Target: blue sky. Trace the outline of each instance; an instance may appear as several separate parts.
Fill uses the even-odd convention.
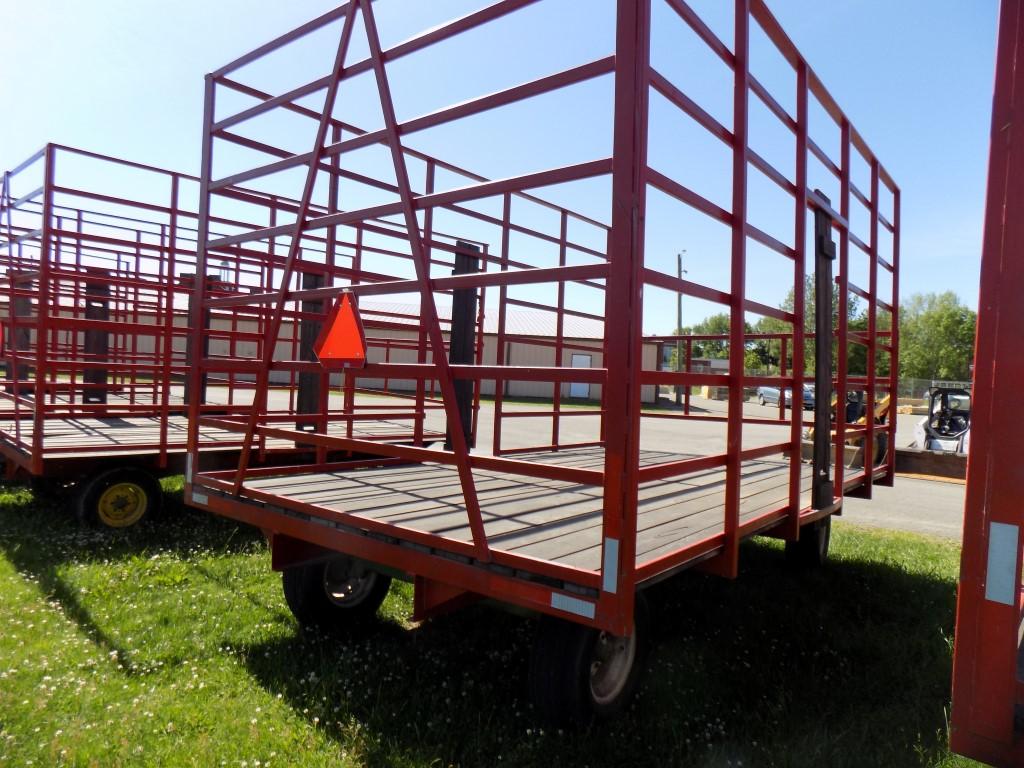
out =
[[[976,306],[993,69],[996,0],[830,0],[769,0],[769,6],[903,190],[902,292],[955,290],[968,305]],[[52,0],[30,3],[0,0],[0,25],[5,37],[5,74],[0,80],[0,100],[7,112],[0,124],[0,168],[10,167],[50,140],[193,173],[198,171],[203,75],[259,44],[335,6],[332,1],[154,0]],[[608,0],[553,0],[545,9],[524,13],[496,36],[472,38],[394,71],[395,95],[400,119],[604,55],[612,35]],[[467,130],[417,135],[417,144],[443,155],[457,146],[459,161],[491,176],[606,156],[611,132],[602,120],[609,90],[605,81],[593,81],[561,99],[499,121],[482,117]],[[690,277],[716,287],[728,287],[721,231],[679,217],[687,215],[652,199],[647,259],[668,273],[674,270],[675,253],[685,247]],[[652,112],[651,164],[662,164],[710,199],[728,207],[728,174],[721,171],[720,147],[657,112]],[[669,21],[657,25],[652,60],[728,126],[731,112],[725,75],[680,42]],[[385,46],[446,18],[483,5],[483,0],[379,0],[376,6]],[[747,292],[768,304],[778,304],[788,284],[784,267],[767,256],[753,266]],[[331,57],[309,48],[309,56],[255,73],[284,87],[323,73]],[[785,139],[754,115],[751,122],[758,150],[785,166]],[[670,296],[651,291],[646,331],[669,332]],[[692,3],[724,37],[729,35],[727,2],[696,0]],[[769,192],[754,191],[751,206],[768,230],[782,218]],[[528,135],[533,128],[543,140],[547,158],[511,140],[502,145],[502,130]],[[689,323],[716,308],[696,304],[686,309]],[[583,190],[573,199],[600,208],[599,196]],[[452,86],[438,101],[437,78]],[[675,142],[682,140],[690,154],[683,158]],[[764,80],[773,81],[767,59]]]

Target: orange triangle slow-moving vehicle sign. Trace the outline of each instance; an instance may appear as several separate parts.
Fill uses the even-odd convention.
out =
[[[364,332],[358,312],[352,300],[351,293],[343,292],[333,308],[314,345],[314,352],[319,362],[326,368],[334,369],[352,367],[363,367],[366,363],[366,348]]]

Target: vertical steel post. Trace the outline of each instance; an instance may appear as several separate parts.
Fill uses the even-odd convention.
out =
[[[346,436],[352,438],[354,434],[354,421],[351,417],[355,412],[355,402],[357,378],[354,369],[347,369],[343,372],[344,390],[344,400],[343,413],[349,416],[346,423]],[[353,260],[353,274],[352,285],[360,283],[359,276],[362,270],[363,242],[363,229],[360,225],[356,231],[356,239]],[[422,337],[420,346],[421,362],[425,362],[425,337]],[[422,433],[418,436],[422,439]],[[358,296],[356,300],[358,307]]]
[[[739,515],[741,488],[745,361],[746,247],[748,156],[749,59],[750,0],[736,0],[735,7],[733,142],[732,212],[728,404],[727,419],[727,453],[724,522],[724,549],[718,563],[712,564],[711,570],[733,579],[738,571]]]
[[[677,336],[682,334],[682,314],[683,294],[681,290],[677,294],[677,319],[676,328],[674,332]],[[682,369],[682,340],[677,337],[675,346],[676,358],[676,364],[675,369],[678,374]],[[682,260],[682,252],[677,254],[677,277],[681,281],[683,277]],[[677,382],[675,389],[675,402],[677,405],[681,404],[683,386]]]
[[[301,316],[298,320],[298,360],[315,361],[314,345],[322,329],[325,309],[323,299],[301,301]],[[321,412],[324,385],[322,372],[300,371],[298,375],[296,410],[297,414],[315,414]],[[318,273],[302,272],[301,277],[301,288],[305,290],[324,287],[324,276]],[[299,419],[296,423],[296,430],[317,432],[317,424],[311,421]]]
[[[850,158],[851,138],[849,122],[843,118],[840,128],[841,137],[840,188],[840,214],[844,223],[840,230],[838,257],[839,261],[837,314],[835,346],[836,352],[837,404],[836,408],[834,488],[842,495],[845,489],[845,457],[846,401],[848,390],[848,315],[849,293],[849,231],[850,209]],[[830,286],[825,299],[831,308],[832,302],[832,287]],[[816,298],[818,305],[823,300],[820,293]]]
[[[110,319],[110,285],[103,280],[103,271],[96,268],[85,268],[85,274],[94,276],[93,280],[85,279],[85,319],[105,322]],[[108,369],[90,365],[83,372],[82,403],[106,404],[108,400]],[[85,360],[92,364],[108,361],[110,334],[106,328],[95,329],[87,327],[84,333],[83,351]]]
[[[475,360],[477,303],[477,288],[460,288],[453,291],[452,318],[449,339],[449,363],[471,365]],[[456,379],[453,383],[462,428],[467,445],[473,447],[473,404],[474,382],[467,379]],[[457,241],[452,275],[474,274],[480,271],[480,247],[464,241]],[[449,433],[446,437],[446,450],[452,450],[453,443],[449,424]]]
[[[317,424],[318,431],[325,434],[329,431],[330,417],[331,372],[325,369],[320,375],[319,384],[319,418]],[[340,183],[341,159],[339,155],[333,155],[330,161],[330,179],[328,185],[328,213],[334,213],[340,210]],[[325,260],[328,271],[324,278],[325,284],[330,284],[338,266],[338,240],[336,227],[331,227],[327,230]],[[342,140],[342,128],[340,123],[334,122],[331,126],[331,141],[336,144]],[[327,458],[327,448],[320,445],[317,449],[317,461],[322,464]],[[321,302],[321,310],[326,320],[327,302]]]
[[[190,343],[186,349],[186,364],[191,371],[196,369],[197,377],[187,376],[184,388],[184,397],[186,404],[190,406],[194,399],[201,405],[206,405],[208,381],[208,372],[202,362],[208,358],[210,349],[210,330],[212,326],[212,311],[204,307],[200,314],[191,316],[189,326],[192,330],[191,336],[199,339],[200,346],[198,354]],[[184,275],[183,279],[190,287],[190,294],[193,300],[198,296],[205,297],[211,280],[209,276],[201,273],[193,275]]]
[[[27,352],[31,350],[31,324],[32,310],[31,297],[17,294],[26,288],[18,286],[20,279],[30,289],[32,284],[31,277],[21,278],[18,272],[8,271],[8,282],[10,289],[9,310],[11,319],[8,325],[8,351],[10,355],[6,374],[13,379],[9,389],[14,394],[17,411],[20,399],[18,392],[20,383],[28,380],[29,370],[26,364],[18,362],[18,352]],[[25,319],[28,324],[19,323],[19,319]]]
[[[877,305],[879,238],[879,165],[877,159],[871,159],[871,172],[870,213],[871,217],[869,250],[870,254],[868,299],[867,358],[866,423],[863,452],[865,469],[864,485],[858,489],[858,496],[871,499],[876,457],[875,442],[875,408],[877,399],[876,382],[877,350]],[[895,411],[895,403],[891,401],[890,411]]]
[[[631,631],[634,605],[640,422],[641,408],[639,375],[642,364],[642,308],[647,163],[650,33],[650,0],[617,0],[612,183],[612,222],[609,240],[609,273],[606,286],[604,366],[611,373],[602,386],[602,402],[616,404],[604,411],[605,475],[602,550],[603,587],[600,599],[609,602],[614,623],[623,632]]]
[[[899,298],[900,237],[901,230],[900,221],[900,189],[893,188],[893,235],[892,270],[891,323],[889,340],[890,350],[890,385],[891,401],[887,423],[889,448],[887,457],[885,478],[880,481],[881,485],[892,486],[895,477],[896,445],[896,434],[898,414],[899,366],[899,321],[900,317]]]
[[[498,289],[498,321],[496,339],[496,365],[509,365],[510,344],[506,341],[507,303],[508,287],[503,283]],[[501,443],[503,408],[506,380],[495,380],[492,453],[496,456],[501,455]],[[512,198],[510,193],[506,193],[503,198],[502,227],[500,261],[500,271],[508,271],[510,256],[511,207]]]
[[[565,364],[564,355],[564,329],[566,285],[564,280],[560,280],[557,287],[556,328],[554,352],[554,366],[561,367]],[[554,382],[553,387],[553,401],[551,446],[557,446],[560,440],[562,382]],[[559,255],[559,267],[565,267],[567,262],[568,212],[563,209],[560,214]]]
[[[162,378],[159,407],[160,417],[160,456],[159,461],[161,468],[167,464],[168,420],[170,414],[171,386],[174,352],[175,324],[176,272],[180,179],[179,174],[173,174],[171,178],[170,198],[171,202],[170,218],[161,267],[161,274],[165,277],[160,292],[167,313],[163,319],[161,372]]]
[[[414,422],[414,443],[422,446],[425,426],[425,415],[426,383],[424,379],[418,377],[415,383],[415,404],[416,416]],[[432,257],[433,251],[429,244],[433,241],[433,224],[434,212],[433,208],[427,208],[423,213],[423,223],[424,237],[427,244],[428,262]],[[423,366],[427,361],[427,339],[425,327],[421,322],[417,329],[417,363]],[[426,163],[425,178],[425,194],[431,194],[435,189],[436,163],[432,159]]]
[[[39,291],[35,324],[36,333],[34,399],[31,471],[36,474],[42,473],[43,466],[44,434],[45,428],[45,400],[47,379],[49,372],[50,316],[59,310],[50,301],[52,259],[54,248],[53,236],[54,192],[56,150],[54,145],[48,144],[45,149],[44,170],[44,185],[38,286]]]
[[[823,509],[832,505],[834,492],[830,469],[830,442],[831,438],[830,397],[832,386],[832,347],[833,339],[832,316],[832,264],[836,257],[836,247],[832,237],[832,217],[828,212],[816,206],[814,210],[815,232],[815,396],[812,503],[813,509]],[[837,420],[844,406],[843,398],[839,397],[836,404]],[[827,198],[818,193],[828,203]]]
[[[687,338],[685,342],[685,366],[684,371],[690,374],[692,366],[692,354],[693,346],[692,339]],[[690,415],[690,408],[691,388],[689,383],[684,383],[684,390],[683,405],[684,415]]]
[[[205,82],[198,219],[197,232],[196,279],[189,292],[189,326],[192,330],[187,339],[187,367],[186,392],[198,393],[204,388],[205,366],[204,348],[208,338],[204,328],[208,311],[205,306],[205,287],[197,277],[206,273],[207,245],[209,240],[210,194],[209,186],[212,175],[213,142],[212,125],[215,118],[216,81],[212,75],[207,75]],[[198,469],[199,451],[199,419],[201,412],[202,396],[186,396],[188,419],[187,459],[185,476],[186,496],[190,495],[193,472]]]
[[[808,173],[808,125],[809,117],[808,70],[806,62],[800,59],[796,67],[795,193],[794,198],[794,248],[795,252],[793,276],[794,294],[792,348],[792,370],[794,392],[802,393],[806,366],[805,352],[806,292]],[[785,534],[793,539],[799,535],[799,516],[801,508],[803,419],[802,405],[797,419],[797,409],[792,412],[790,438],[792,446],[790,457],[789,496],[790,507]],[[815,380],[815,409],[821,399],[829,403],[831,387],[829,380],[825,389],[819,389]]]

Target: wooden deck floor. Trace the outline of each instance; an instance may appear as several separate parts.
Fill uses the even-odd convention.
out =
[[[150,391],[137,391],[133,399],[129,394],[122,392],[110,392],[107,396],[106,405],[111,408],[116,408],[120,406],[153,406],[158,407],[162,400],[158,395],[155,399]],[[58,406],[83,405],[82,393],[76,392],[73,401],[68,393],[60,393],[50,396],[45,400],[49,406]],[[0,399],[0,413],[11,418],[15,412],[17,406],[11,396],[5,393]],[[185,405],[184,397],[172,393],[168,398],[169,405],[181,407]],[[21,413],[31,412],[31,405],[23,401],[20,407]],[[26,400],[31,400],[31,387],[26,387],[21,396]]]
[[[443,464],[418,465],[254,478],[246,482],[246,487],[278,496],[283,507],[295,502],[316,506],[322,512],[338,511],[462,541],[472,540],[456,468]],[[475,469],[474,473],[488,539],[492,548],[597,571],[600,564],[602,488]],[[640,564],[724,530],[725,470],[715,469],[668,480],[645,483],[640,488],[637,560]],[[786,503],[789,467],[785,461],[748,461],[743,465],[741,489],[741,520],[747,521]],[[517,455],[516,459],[599,468],[603,462],[601,449],[580,449],[555,453]],[[641,465],[687,458],[678,454],[644,450]],[[806,464],[802,469],[803,504],[810,504],[811,469]]]
[[[44,424],[44,451],[49,458],[72,458],[87,453],[91,455],[126,455],[155,451],[160,445],[160,417],[93,418],[75,417],[71,418],[47,418]],[[357,438],[371,435],[401,439],[411,432],[410,422],[392,421],[382,418],[355,422],[354,434]],[[244,434],[205,427],[200,432],[206,450],[225,450],[240,444]],[[16,433],[23,444],[31,445],[34,433],[32,419],[21,419],[19,432],[14,418],[0,418],[0,438],[14,444]],[[184,452],[187,440],[187,416],[173,415],[168,418],[167,445],[169,451],[175,453]],[[294,446],[294,442],[280,439],[267,440],[267,447],[271,449],[287,449]],[[331,425],[331,432],[342,434],[346,426],[340,422]]]

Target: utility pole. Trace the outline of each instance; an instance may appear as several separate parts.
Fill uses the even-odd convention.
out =
[[[682,331],[682,304],[683,294],[680,289],[677,296],[677,320],[676,333],[677,337]],[[682,339],[676,338],[676,364],[675,369],[677,373],[682,371]],[[680,281],[686,272],[682,267],[682,258],[687,249],[683,249],[677,255],[677,276]],[[675,387],[675,403],[679,406],[682,402],[682,392],[683,388],[681,384],[677,383]]]

